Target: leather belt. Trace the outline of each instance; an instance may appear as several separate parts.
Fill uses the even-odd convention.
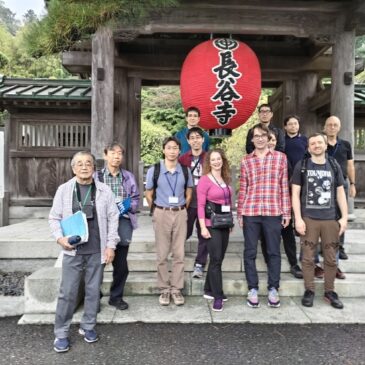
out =
[[[158,206],[156,205],[155,207],[162,210],[173,211],[179,211],[185,209],[185,206],[183,205],[184,206],[168,207],[164,207]]]

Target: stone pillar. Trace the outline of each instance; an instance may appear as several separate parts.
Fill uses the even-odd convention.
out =
[[[114,97],[114,43],[112,31],[102,26],[94,35],[92,41],[92,97],[91,136],[91,150],[97,160],[98,167],[103,166],[103,149],[105,145],[113,141]]]
[[[315,95],[317,86],[318,76],[315,72],[306,72],[301,75],[297,83],[298,87],[298,101],[296,114],[300,117],[301,121],[301,132],[308,136],[313,133],[320,131],[323,128],[319,125],[317,125],[317,116],[315,112],[310,112],[308,104],[310,99]]]
[[[331,93],[331,114],[337,116],[341,121],[341,125],[340,138],[347,140],[351,143],[352,149],[354,146],[354,81],[355,59],[355,31],[344,31],[338,33],[335,39],[335,43],[332,49],[332,70]],[[349,199],[349,213],[353,215],[354,207],[353,199]]]

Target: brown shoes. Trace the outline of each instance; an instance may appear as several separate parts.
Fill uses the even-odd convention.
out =
[[[168,292],[165,292],[161,293],[161,294],[159,298],[159,304],[163,306],[166,306],[170,304],[170,293]]]
[[[324,278],[324,270],[321,266],[317,265],[315,267],[314,273],[315,277],[320,279]]]
[[[171,295],[175,305],[177,306],[184,305],[184,303],[185,301],[183,296],[180,291],[179,292],[175,292],[171,293]]]
[[[346,278],[345,274],[338,268],[337,267],[336,277],[337,279],[341,279],[342,280]]]

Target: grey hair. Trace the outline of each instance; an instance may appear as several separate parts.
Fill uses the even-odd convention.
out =
[[[86,156],[84,155],[91,156],[93,161],[93,165],[94,169],[96,165],[96,160],[94,155],[91,152],[87,151],[79,151],[74,154],[71,161],[71,167],[74,167],[76,162],[76,158],[80,156]]]

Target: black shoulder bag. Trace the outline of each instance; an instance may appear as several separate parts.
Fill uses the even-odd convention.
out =
[[[210,218],[211,222],[211,227],[217,229],[222,229],[233,228],[234,224],[232,211],[228,212],[222,212],[221,209],[221,205],[210,201],[206,201],[206,206],[205,213],[207,218]],[[231,202],[231,197],[229,188],[228,186],[229,196],[229,202]]]

